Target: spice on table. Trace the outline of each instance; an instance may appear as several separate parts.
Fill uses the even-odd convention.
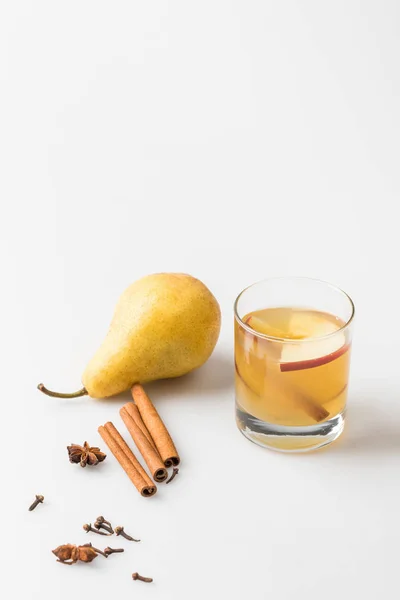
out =
[[[101,517],[98,517],[94,523],[94,528],[95,526],[96,530],[103,529],[109,533],[109,534],[113,534],[114,532],[113,528],[112,527],[107,525],[104,520],[101,519]]]
[[[130,415],[147,439],[157,452],[158,451],[152,438],[148,430],[143,421],[137,406],[134,402],[130,402],[123,406],[123,408],[127,408],[129,405],[129,413]]]
[[[179,472],[179,468],[175,467],[174,466],[173,471],[170,477],[166,482],[166,484],[169,484],[176,476]]]
[[[88,463],[91,466],[97,465],[100,461],[101,462],[105,460],[106,456],[98,447],[92,447],[85,441],[83,446],[76,444],[72,444],[67,447],[70,463],[79,463],[81,467],[85,467]]]
[[[134,384],[131,390],[131,393],[134,401],[138,408],[141,417],[147,429],[151,436],[164,464],[167,468],[180,465],[180,458],[170,435],[162,420],[152,402],[140,384]]]
[[[130,479],[142,496],[147,497],[151,497],[156,493],[157,489],[156,485],[152,482],[150,478],[115,427],[111,422],[107,422],[104,426],[99,426],[98,431],[103,439]]]
[[[117,526],[115,529],[115,533],[117,536],[121,535],[126,539],[130,541],[140,542],[140,540],[139,539],[135,539],[131,536],[126,533],[123,526]]]
[[[108,557],[110,555],[114,553],[121,553],[125,551],[123,550],[125,549],[121,548],[114,549],[110,547],[106,547],[104,550],[104,554]]]
[[[34,501],[30,506],[28,510],[31,511],[33,511],[39,503],[43,503],[44,499],[44,496],[42,495],[36,495],[36,497]]]
[[[90,544],[79,546],[68,544],[64,544],[52,551],[55,555],[59,563],[70,565],[76,563],[78,560],[87,563],[92,562],[100,553],[107,558],[107,555]]]
[[[153,579],[149,577],[144,577],[140,575],[140,574],[136,572],[137,573],[132,573],[132,579],[135,580],[139,580],[145,582],[153,582]]]
[[[95,547],[90,543],[86,543],[88,544],[84,544],[80,547],[84,548],[85,547],[90,547],[94,549],[96,553],[100,554],[106,558],[109,556],[103,551]]]
[[[85,524],[84,523],[83,528],[86,533],[91,532],[93,532],[97,534],[107,536],[112,535],[109,533],[103,532],[93,528],[91,525],[92,524]]]
[[[168,473],[154,443],[150,443],[146,436],[135,420],[136,416],[132,409],[135,405],[131,402],[123,406],[120,411],[120,415],[133,439],[138,449],[142,455],[147,465],[154,480],[158,483],[165,481],[168,477]]]
[[[112,529],[112,525],[111,522],[107,521],[104,517],[104,516],[101,515],[97,517],[96,521],[97,521],[101,522],[107,525]]]

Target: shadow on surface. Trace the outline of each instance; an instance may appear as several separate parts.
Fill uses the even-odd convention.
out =
[[[177,378],[158,381],[152,383],[146,384],[146,388],[149,392],[149,394],[153,393],[158,395],[173,396],[177,397],[181,396],[194,395],[198,392],[205,393],[219,392],[233,387],[234,383],[234,376],[233,363],[232,359],[221,354],[214,354],[205,365],[187,375]],[[211,400],[215,399],[210,395]]]
[[[215,397],[211,394],[231,389],[233,399],[234,375],[233,362],[231,358],[225,355],[219,354],[213,354],[203,367],[181,377],[169,379],[166,379],[144,384],[145,389],[151,398],[157,401],[157,398],[175,398],[193,396],[197,393],[204,394],[210,394],[205,400],[215,401]],[[103,402],[118,400],[124,403],[132,400],[130,392],[127,391],[117,396],[100,400]]]
[[[367,398],[360,400],[350,398],[346,418],[346,427],[340,439],[334,443],[332,450],[336,452],[347,452],[351,454],[363,454],[368,455],[387,454],[396,455],[400,454],[400,404],[394,402],[389,405],[376,398]]]

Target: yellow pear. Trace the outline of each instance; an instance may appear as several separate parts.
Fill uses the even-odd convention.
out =
[[[101,346],[87,366],[82,378],[84,388],[73,394],[60,394],[47,390],[41,383],[38,387],[45,393],[61,397],[73,397],[86,394],[96,398],[102,398],[115,395],[128,389],[136,382],[143,383],[154,380],[181,376],[201,366],[210,356],[219,337],[221,318],[219,304],[207,287],[199,280],[187,274],[169,273],[160,273],[147,276],[137,281],[127,288],[118,301],[108,333]]]

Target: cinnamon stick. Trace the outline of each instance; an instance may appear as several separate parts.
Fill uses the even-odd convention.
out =
[[[137,406],[134,402],[129,402],[124,406],[128,411],[131,417],[150,443],[158,453],[158,451],[150,434],[141,417],[139,410]]]
[[[111,422],[107,422],[104,426],[100,426],[98,430],[102,438],[109,448],[141,495],[145,497],[151,497],[156,493],[157,489],[124,440],[115,427]]]
[[[137,447],[141,453],[155,481],[160,483],[164,481],[168,478],[168,473],[152,440],[151,444],[131,415],[132,406],[137,409],[132,402],[123,406],[120,411],[120,415],[133,439]]]
[[[329,412],[321,405],[315,402],[310,398],[306,396],[300,391],[291,386],[284,387],[284,384],[281,379],[277,381],[271,368],[268,375],[270,387],[273,385],[278,386],[287,391],[287,402],[291,401],[298,405],[299,408],[315,421],[318,423],[324,420],[329,416]],[[245,386],[252,392],[261,398],[261,397],[253,388],[249,386],[247,382],[240,372],[238,365],[235,360],[235,369],[237,374]]]
[[[304,395],[300,395],[300,392],[298,392],[298,401],[302,408],[305,413],[318,423],[326,419],[330,414],[323,406],[316,403],[312,400]]]
[[[180,462],[180,458],[170,435],[162,420],[152,402],[140,384],[134,384],[131,391],[132,396],[139,410],[142,419],[151,436],[164,464],[168,468],[174,466],[178,466]]]

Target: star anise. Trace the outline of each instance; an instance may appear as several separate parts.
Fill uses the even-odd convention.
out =
[[[80,463],[81,467],[85,467],[87,463],[91,466],[95,465],[102,461],[106,458],[106,454],[100,451],[99,447],[92,447],[85,441],[83,446],[72,444],[67,447],[70,463]]]

